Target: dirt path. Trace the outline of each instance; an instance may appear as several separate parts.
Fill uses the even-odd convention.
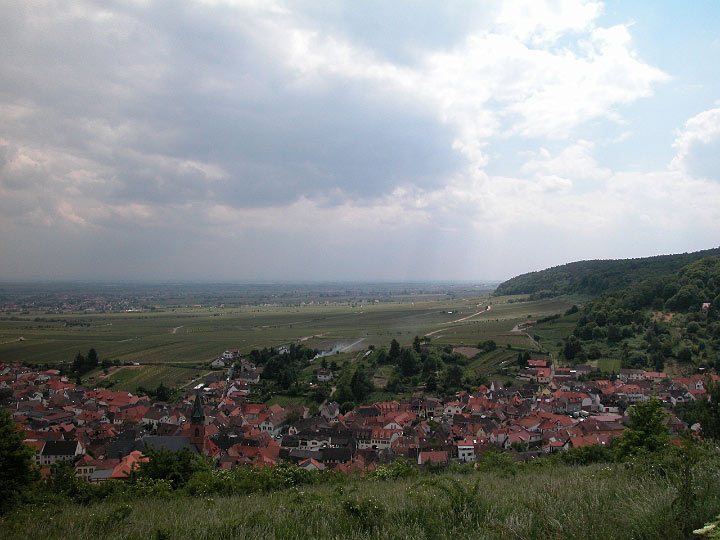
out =
[[[425,334],[424,336],[428,337],[436,334],[443,331],[447,330],[447,328],[443,328]]]
[[[348,350],[358,344],[365,340],[367,338],[361,338],[353,343],[341,349],[340,348],[340,352],[344,352]]]
[[[466,321],[484,313],[486,313],[489,308],[488,308],[465,317],[455,320],[446,322],[440,324],[449,325]],[[448,330],[448,328],[440,328],[442,329],[435,330],[428,333],[424,334],[425,338],[431,336],[443,331]]]
[[[179,387],[178,388],[178,389],[182,389],[190,385],[213,373],[213,371],[210,371],[202,375]]]
[[[118,371],[125,368],[132,369],[139,369],[144,366],[138,365],[133,365],[129,366],[110,366],[106,375],[103,371],[94,377],[99,380],[105,379],[111,376]]]
[[[21,337],[16,339],[0,343],[0,345],[9,344],[14,343],[21,342],[25,341],[25,338]]]
[[[520,333],[526,336],[533,344],[535,346],[539,349],[537,350],[542,350],[542,349],[537,341],[527,332],[526,328],[520,328],[521,324],[518,324],[510,331],[516,333]]]
[[[299,342],[303,342],[313,338],[319,338],[323,337],[327,335],[327,333],[322,333],[324,334],[319,334],[308,336],[303,337],[298,339]]]
[[[465,321],[474,317],[481,314],[485,313],[487,310],[483,310],[468,316],[452,321],[447,322],[442,324],[450,324]]]

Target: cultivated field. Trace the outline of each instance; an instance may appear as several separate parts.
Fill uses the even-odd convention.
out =
[[[301,342],[310,347],[337,352],[336,359],[341,362],[354,358],[370,345],[385,346],[393,339],[408,345],[416,335],[430,337],[434,344],[475,345],[480,341],[494,339],[500,347],[531,349],[535,346],[525,334],[511,331],[515,326],[529,317],[536,318],[563,312],[573,304],[572,298],[558,298],[525,303],[518,298],[479,296],[465,298],[432,300],[423,295],[417,302],[404,297],[396,301],[368,302],[348,302],[291,306],[243,306],[228,308],[173,308],[135,313],[100,313],[49,315],[32,312],[14,317],[0,316],[0,362],[22,361],[37,364],[55,364],[72,361],[76,354],[95,347],[101,360],[117,361],[122,364],[137,363],[141,368],[124,368],[109,375],[118,388],[132,390],[139,386],[152,387],[161,381],[170,386],[185,386],[207,370],[207,364],[228,348],[238,348],[246,353],[253,349]],[[491,371],[516,353],[507,351],[482,359],[482,365],[472,365],[475,372]],[[91,374],[99,379],[103,372]]]

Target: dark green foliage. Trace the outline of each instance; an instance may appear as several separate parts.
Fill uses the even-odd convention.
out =
[[[89,370],[93,369],[97,367],[99,362],[98,359],[97,353],[94,348],[90,348],[86,359],[86,363],[89,369]]]
[[[40,477],[33,465],[34,450],[23,442],[23,433],[18,425],[13,422],[8,411],[0,408],[0,514],[8,510],[12,505],[16,504],[24,492]]]
[[[414,463],[408,460],[400,458],[389,464],[382,464],[377,466],[376,469],[367,475],[367,479],[378,480],[394,480],[416,476],[420,473]]]
[[[716,383],[709,379],[706,383],[707,399],[701,399],[693,403],[694,415],[693,419],[701,424],[703,436],[716,441],[720,441],[720,382]]]
[[[340,410],[343,415],[344,414],[354,409],[356,404],[352,401],[345,401],[341,403]]]
[[[553,296],[565,294],[578,294],[595,295],[605,291],[622,288],[634,283],[653,277],[671,274],[692,262],[711,255],[720,255],[720,248],[691,253],[624,260],[596,260],[575,262],[537,272],[520,275],[501,284],[495,291],[495,295],[529,294],[544,291],[545,296]],[[649,306],[657,295],[654,295],[645,302]],[[688,300],[684,297],[678,301],[683,303]]]
[[[462,369],[456,365],[451,365],[447,370],[445,374],[444,383],[445,391],[453,391],[459,389],[462,383]]]
[[[90,371],[97,368],[100,364],[97,353],[94,348],[90,348],[86,357],[79,350],[73,362],[70,366],[70,373],[75,375],[77,378]],[[103,360],[102,366],[105,367],[113,364]],[[68,368],[62,368],[61,371],[66,370]],[[67,371],[63,372],[67,374]]]
[[[307,366],[318,353],[318,351],[300,344],[290,344],[288,354],[281,354],[273,348],[254,349],[250,352],[249,357],[253,363],[259,366],[264,366],[263,375],[262,377],[264,381],[270,381],[276,385],[278,389],[283,391],[291,389],[298,380],[301,370]]]
[[[133,476],[138,479],[162,480],[169,480],[175,489],[183,488],[192,475],[197,472],[210,470],[210,466],[203,458],[186,448],[175,452],[167,450],[149,447],[144,452],[150,461],[141,464]]]
[[[575,336],[570,336],[566,341],[563,350],[563,355],[567,361],[571,361],[575,359],[577,355],[583,351],[582,344]]]
[[[373,385],[365,370],[364,366],[362,364],[358,366],[353,375],[350,384],[350,389],[356,402],[362,402],[374,389]]]
[[[493,351],[497,349],[497,345],[495,341],[493,340],[488,340],[481,342],[478,344],[478,348],[482,349],[484,352],[488,353]]]
[[[403,377],[409,377],[419,372],[420,368],[419,362],[417,354],[414,350],[406,348],[402,348],[398,360],[398,366]]]
[[[579,348],[586,344],[605,345],[610,349],[607,354],[617,357],[618,352],[622,351],[622,367],[662,371],[670,358],[682,363],[696,362],[712,368],[720,352],[720,327],[716,311],[712,310],[705,314],[700,311],[703,304],[720,293],[720,257],[715,256],[698,260],[687,265],[674,274],[650,278],[630,285],[624,288],[604,293],[588,303],[577,320],[573,333],[578,342],[573,342],[572,337],[565,343],[564,356],[569,361],[576,361],[581,352]],[[653,312],[659,299],[666,309],[672,308],[678,310],[670,314]],[[691,302],[685,301],[690,297],[686,294],[690,289],[696,292]],[[637,342],[636,336],[643,336],[646,345]],[[588,352],[588,357],[598,354]]]
[[[553,455],[551,459],[570,465],[588,465],[594,463],[611,463],[614,459],[614,454],[610,447],[603,445],[595,444],[577,448],[573,448],[566,451],[560,452]]]
[[[400,344],[394,338],[391,342],[390,349],[388,353],[388,356],[391,362],[394,362],[400,355]]]
[[[138,386],[137,393],[140,394],[144,394],[149,396],[155,400],[160,401],[170,401],[175,390],[167,387],[161,382],[156,389],[149,389],[142,386]]]
[[[666,413],[658,399],[654,398],[647,402],[641,402],[628,409],[627,413],[631,419],[631,424],[616,441],[615,450],[617,459],[622,460],[634,455],[658,452],[666,448],[670,440],[670,436],[667,426],[663,423]]]

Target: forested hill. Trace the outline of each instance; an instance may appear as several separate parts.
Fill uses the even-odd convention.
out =
[[[574,262],[540,271],[527,273],[513,278],[499,285],[494,295],[531,294],[535,298],[572,294],[596,295],[605,291],[621,288],[646,279],[674,273],[686,265],[703,257],[720,254],[720,247],[696,252],[671,255],[664,255],[644,258],[613,260],[594,260]]]

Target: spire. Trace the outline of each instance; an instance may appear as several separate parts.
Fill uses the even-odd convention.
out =
[[[200,454],[205,455],[205,448],[206,444],[205,439],[205,417],[202,397],[199,390],[197,390],[191,413],[190,422],[191,443],[194,444]]]
[[[203,404],[202,397],[199,390],[197,390],[191,414],[191,424],[204,424],[205,417]]]

